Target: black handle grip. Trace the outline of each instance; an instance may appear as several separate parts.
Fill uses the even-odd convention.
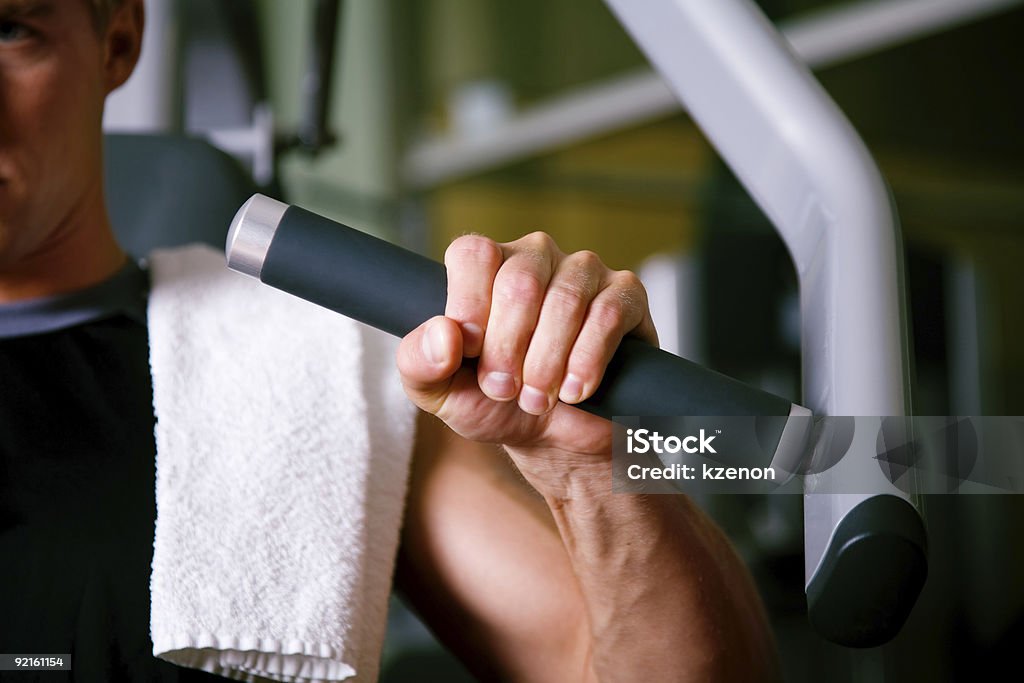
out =
[[[259,277],[265,283],[392,334],[401,337],[431,317],[445,312],[447,274],[442,264],[292,205],[283,214],[267,249]],[[616,353],[596,394],[579,407],[603,417],[637,415],[789,415],[792,407],[790,401],[757,389],[632,338],[625,339]]]

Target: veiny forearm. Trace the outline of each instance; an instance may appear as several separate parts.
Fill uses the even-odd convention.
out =
[[[646,681],[754,681],[778,679],[774,647],[759,597],[743,564],[718,528],[685,496],[612,494],[610,460],[582,459],[573,466],[571,454],[509,451],[519,468],[544,497],[555,520],[586,603],[592,641],[588,660],[594,679],[602,681],[636,681],[640,675]],[[556,475],[549,464],[562,463]]]

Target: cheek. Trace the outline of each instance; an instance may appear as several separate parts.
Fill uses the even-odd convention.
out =
[[[2,140],[2,170],[13,190],[19,195],[27,194],[37,182],[41,167],[47,164],[52,153],[46,148],[47,131],[53,124],[50,112],[53,95],[47,86],[51,75],[46,69],[35,67],[30,69],[6,70],[0,86],[2,117],[0,136]]]
[[[100,177],[102,96],[99,84],[86,73],[57,68],[68,60],[47,60],[17,69],[0,69],[0,173],[5,180],[0,197],[0,265],[35,247]]]
[[[99,159],[99,129],[102,112],[102,96],[96,83],[68,70],[41,65],[25,81],[12,108],[13,127],[16,138],[14,144],[34,191],[46,195],[49,188],[55,192],[66,192],[70,189],[66,185],[76,175],[89,175],[85,171]]]
[[[69,73],[62,72],[55,74],[50,87],[40,94],[39,108],[48,123],[46,132],[52,137],[60,139],[66,146],[68,152],[80,149],[83,144],[98,133],[101,121],[103,98],[99,84],[88,78],[83,78],[83,72]],[[91,131],[92,135],[84,134]]]

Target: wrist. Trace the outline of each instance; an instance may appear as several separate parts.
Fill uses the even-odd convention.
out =
[[[527,448],[505,447],[506,451],[522,475],[541,495],[550,507],[561,507],[570,501],[592,500],[612,495],[612,459],[610,453],[579,453],[552,448]]]

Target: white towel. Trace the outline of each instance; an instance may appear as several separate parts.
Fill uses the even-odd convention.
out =
[[[157,442],[157,515],[151,583],[151,633],[156,657],[239,680],[319,681],[376,680],[414,432],[414,410],[402,392],[393,360],[395,341],[386,335],[225,269],[223,254],[203,246],[155,252],[150,261],[152,288],[148,310]]]

